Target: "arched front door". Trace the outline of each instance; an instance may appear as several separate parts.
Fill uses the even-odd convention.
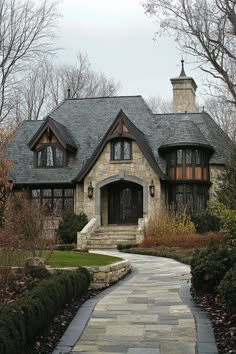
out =
[[[129,182],[118,182],[116,183],[112,183],[108,188],[108,224],[135,224],[138,222],[138,218],[143,218],[143,187],[135,183]]]

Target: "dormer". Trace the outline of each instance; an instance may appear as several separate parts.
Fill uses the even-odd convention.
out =
[[[57,122],[53,119],[48,116],[41,126],[32,138],[28,144],[28,147],[35,153],[34,164],[36,168],[59,168],[63,167],[67,165],[68,157],[70,153],[74,153],[77,151],[77,147],[72,138],[70,134],[65,126]]]

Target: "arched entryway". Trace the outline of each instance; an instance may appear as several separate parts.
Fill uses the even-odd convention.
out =
[[[114,182],[107,186],[108,202],[108,224],[138,224],[138,218],[143,218],[143,187],[138,184],[132,182],[126,181],[122,181],[120,182]]]
[[[102,225],[113,224],[137,224],[139,218],[142,218],[148,214],[148,186],[144,181],[137,177],[127,175],[123,173],[119,173],[119,174],[105,179],[97,183],[95,189],[95,205],[96,215],[100,215]]]

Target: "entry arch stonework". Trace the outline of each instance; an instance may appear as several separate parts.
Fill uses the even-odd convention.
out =
[[[119,173],[110,177],[104,179],[98,182],[95,187],[95,214],[97,215],[101,215],[101,188],[115,182],[122,181],[132,182],[142,186],[143,188],[143,215],[144,217],[148,215],[148,185],[141,178],[134,176],[128,175],[123,172],[119,172]]]

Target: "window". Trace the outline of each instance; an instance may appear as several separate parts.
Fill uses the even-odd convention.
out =
[[[208,180],[209,176],[208,165],[209,157],[209,153],[202,151],[204,150],[186,148],[182,149],[173,150],[168,152],[167,171],[168,175],[174,180]]]
[[[45,145],[41,150],[37,151],[37,161],[36,163],[37,167],[63,167],[64,165],[64,152],[62,149],[55,145]]]
[[[43,207],[47,215],[59,216],[61,215],[63,211],[73,211],[74,209],[74,193],[73,189],[69,188],[70,189],[53,189],[49,188],[51,189],[33,189],[31,192],[31,197],[32,201],[35,205],[39,207]]]
[[[177,165],[183,165],[183,150],[177,150]]]
[[[129,140],[121,139],[123,140],[115,140],[111,142],[111,160],[131,160],[132,158],[132,142]]]
[[[203,211],[206,207],[208,196],[208,184],[190,184],[184,183],[182,184],[176,184],[170,187],[170,204],[174,204],[177,211],[182,212],[185,210],[190,214],[194,212],[199,212]]]

